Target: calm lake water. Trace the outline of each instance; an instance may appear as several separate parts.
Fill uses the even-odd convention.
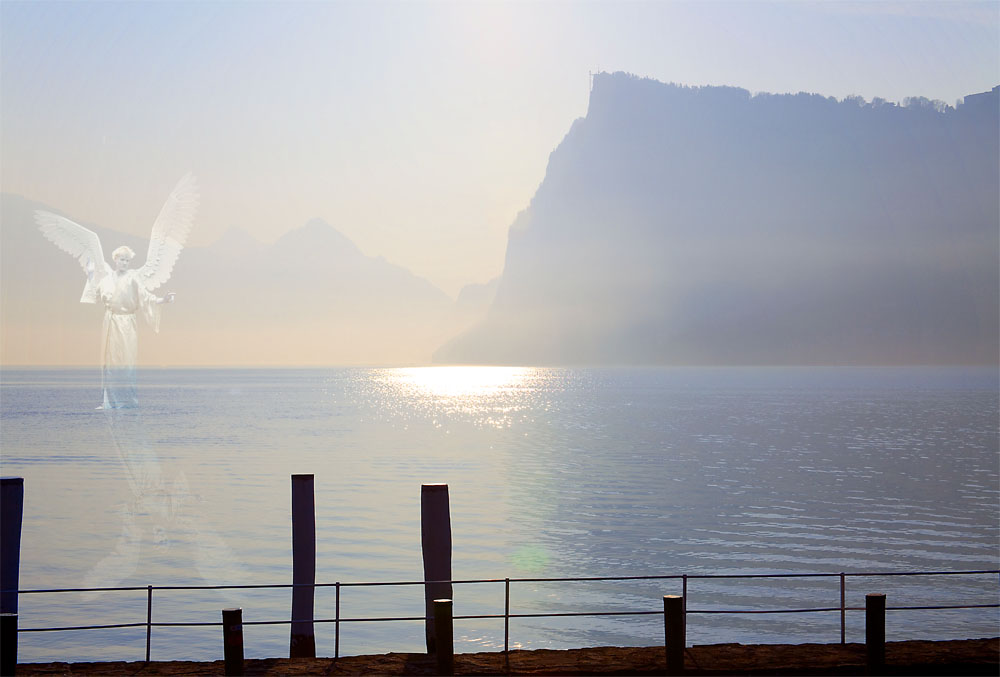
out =
[[[315,473],[318,582],[420,581],[420,484],[436,481],[450,484],[455,579],[695,574],[973,570],[1000,568],[1000,476],[997,369],[582,369],[444,368],[405,369],[147,369],[139,374],[141,417],[113,423],[93,408],[101,402],[98,370],[4,370],[0,378],[2,473],[26,478],[20,588],[291,582],[290,479],[292,473]],[[661,595],[681,592],[678,580],[582,583],[511,583],[511,613],[662,610]],[[837,578],[691,580],[690,610],[834,607],[840,603]],[[688,621],[688,643],[839,641],[839,612],[786,615],[691,614]],[[663,640],[659,617],[512,619],[511,646],[525,648],[655,644]],[[19,598],[21,628],[146,621],[146,591],[32,594]],[[889,606],[997,603],[1000,580],[989,576],[848,578],[848,606],[863,606],[865,592],[886,592]],[[222,607],[242,606],[245,621],[288,619],[289,590],[156,592],[154,622],[218,622]],[[145,648],[144,628],[20,634],[19,660],[142,660]],[[889,612],[888,639],[996,636],[1000,630],[997,609]],[[341,654],[423,650],[422,622],[343,623]],[[423,589],[411,587],[342,588],[343,617],[422,615]],[[157,627],[152,637],[153,660],[222,658],[220,628]],[[503,620],[456,620],[456,651],[492,650],[503,647]],[[455,614],[503,613],[503,584],[469,584],[455,588]],[[247,657],[287,656],[288,625],[247,626]],[[333,655],[333,624],[316,625],[318,654]],[[334,590],[318,590],[316,618],[334,617]],[[863,612],[848,613],[848,641],[864,641]]]

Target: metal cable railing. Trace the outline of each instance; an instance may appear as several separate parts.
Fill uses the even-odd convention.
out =
[[[510,607],[510,584],[537,583],[607,582],[647,580],[681,580],[684,617],[691,614],[795,614],[819,612],[840,612],[840,644],[846,643],[846,612],[865,611],[866,608],[846,605],[846,583],[848,578],[882,578],[912,576],[945,576],[1000,575],[999,570],[822,573],[687,574],[620,576],[537,578],[506,578],[435,581],[342,582],[305,584],[197,585],[132,586],[124,587],[32,589],[19,590],[18,595],[78,592],[147,591],[147,613],[145,622],[110,624],[18,628],[17,633],[49,632],[146,627],[146,662],[150,660],[152,627],[201,627],[222,626],[223,622],[153,622],[153,591],[265,589],[301,588],[335,588],[335,616],[331,618],[305,619],[305,622],[335,624],[335,658],[340,656],[340,624],[346,623],[428,621],[426,616],[346,617],[341,616],[341,587],[412,586],[445,583],[456,585],[504,583],[504,613],[488,614],[455,615],[453,620],[504,619],[504,652],[509,653],[510,619],[535,618],[661,615],[661,610],[634,610],[512,613]],[[829,578],[840,578],[840,604],[836,606],[762,609],[687,609],[689,582],[701,579],[762,579]],[[998,603],[978,604],[924,605],[914,606],[887,606],[886,611],[977,609],[1000,608]],[[282,625],[304,622],[300,619],[243,621],[243,625]]]

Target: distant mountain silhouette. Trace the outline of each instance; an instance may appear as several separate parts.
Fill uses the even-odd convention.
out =
[[[440,362],[530,364],[800,364],[996,363],[998,356],[998,262],[1000,89],[967,97],[957,109],[916,97],[898,105],[852,97],[841,102],[813,94],[756,94],[733,87],[687,87],[603,72],[595,77],[587,117],[577,120],[550,158],[546,175],[530,204],[511,225],[504,271],[487,319],[437,350],[435,359]]]
[[[210,246],[184,249],[168,283],[155,292],[176,291],[178,302],[165,308],[159,337],[140,327],[140,364],[260,365],[275,364],[426,364],[432,349],[471,321],[444,292],[399,266],[363,254],[347,237],[317,218],[268,245],[262,244],[235,227]],[[78,302],[85,278],[77,263],[42,237],[31,218],[35,209],[58,210],[14,195],[4,195],[0,201],[0,364],[97,364],[102,309]],[[129,244],[137,253],[136,266],[143,264],[148,241],[84,223],[99,234],[107,255],[119,244]]]

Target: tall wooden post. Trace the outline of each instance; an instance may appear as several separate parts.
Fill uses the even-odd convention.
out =
[[[0,482],[0,591],[0,613],[18,614],[19,559],[23,508],[24,482],[23,477],[1,477]]]
[[[865,603],[866,635],[866,648],[867,670],[869,674],[882,674],[882,669],[885,664],[885,624],[886,594],[866,594]]]
[[[1,477],[0,482],[0,591],[0,624],[0,636],[2,636],[2,667],[2,675],[15,674],[17,660],[17,641],[19,566],[19,560],[23,507],[23,477]]]
[[[663,598],[666,675],[681,675],[684,671],[684,655],[686,643],[686,632],[684,615],[684,597],[675,595],[665,595]]]
[[[314,630],[314,596],[316,547],[315,524],[314,474],[296,474],[291,476],[292,508],[293,591],[292,595],[290,645],[289,658],[314,658],[316,654]]]
[[[425,584],[425,634],[428,653],[436,653],[436,639],[434,621],[434,599],[452,599],[451,569],[452,545],[448,484],[424,484],[421,488],[421,534],[424,577],[424,581],[447,581]]]

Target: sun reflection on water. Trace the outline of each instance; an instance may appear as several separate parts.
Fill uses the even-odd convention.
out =
[[[443,398],[474,398],[495,395],[507,390],[525,386],[535,375],[536,369],[527,367],[481,366],[442,366],[430,367],[402,368],[387,370],[398,386],[404,389],[413,391],[417,394]]]
[[[552,370],[541,368],[493,366],[441,366],[431,367],[398,368],[379,370],[377,377],[387,395],[385,406],[394,408],[397,416],[409,417],[407,412],[421,412],[419,416],[428,418],[435,427],[446,427],[450,424],[465,422],[480,426],[507,428],[538,403],[533,401],[541,384],[551,379]]]

